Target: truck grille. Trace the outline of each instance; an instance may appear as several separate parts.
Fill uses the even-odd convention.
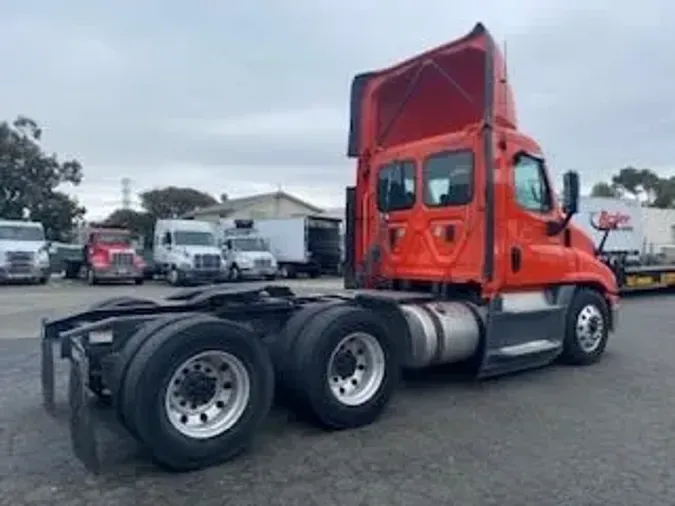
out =
[[[197,254],[194,258],[194,264],[196,269],[216,269],[220,268],[221,261],[221,257],[219,255],[211,254]]]
[[[254,263],[255,267],[271,267],[271,260],[269,259],[255,259]]]
[[[133,253],[123,252],[125,253],[113,253],[111,256],[111,262],[112,266],[117,267],[132,267],[134,264],[134,257]]]
[[[8,270],[10,274],[30,274],[32,271],[34,263],[34,254],[30,252],[13,251],[7,252],[6,256],[8,265]]]

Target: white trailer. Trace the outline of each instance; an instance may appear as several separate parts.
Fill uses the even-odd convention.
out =
[[[649,210],[641,206],[640,202],[634,200],[598,197],[581,197],[579,204],[579,213],[571,220],[589,234],[615,271],[620,288],[624,292],[636,290],[669,288],[675,286],[675,263],[660,255],[653,255],[649,249],[644,227],[646,214]]]
[[[578,225],[592,237],[596,245],[600,244],[604,235],[603,229],[611,225],[615,225],[611,233],[609,233],[603,246],[603,251],[610,253],[621,253],[637,257],[643,252],[644,234],[642,215],[642,209],[639,202],[634,200],[598,197],[581,197],[579,204],[579,213],[572,218],[572,222]]]
[[[271,251],[277,261],[279,270],[282,277],[294,278],[300,273],[305,273],[312,277],[317,277],[323,273],[328,274],[339,274],[341,263],[341,248],[340,219],[318,215],[286,218],[276,218],[255,220],[255,227],[269,242]]]

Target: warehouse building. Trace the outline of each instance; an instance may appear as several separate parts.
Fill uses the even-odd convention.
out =
[[[184,218],[215,222],[221,219],[258,219],[283,218],[323,214],[323,209],[300,199],[283,191],[259,194],[242,198],[228,199],[222,203],[196,210],[186,214]]]

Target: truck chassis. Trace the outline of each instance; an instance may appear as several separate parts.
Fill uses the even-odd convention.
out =
[[[230,460],[246,449],[276,397],[308,419],[334,431],[372,424],[388,404],[403,371],[454,362],[466,364],[479,379],[550,364],[557,359],[580,366],[593,363],[601,358],[614,322],[612,306],[598,291],[585,286],[563,285],[541,291],[498,295],[489,301],[463,294],[436,294],[379,290],[352,290],[334,294],[298,297],[286,286],[269,285],[261,290],[218,286],[182,290],[159,302],[128,297],[107,299],[82,312],[42,323],[41,371],[44,408],[53,413],[55,404],[54,377],[55,351],[70,362],[68,396],[71,441],[75,456],[93,473],[101,472],[101,460],[97,448],[93,396],[110,403],[118,421],[152,456],[158,466],[183,472]]]

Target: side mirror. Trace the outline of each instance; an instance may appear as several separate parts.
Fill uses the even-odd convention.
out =
[[[569,171],[564,174],[563,183],[563,209],[566,214],[570,216],[575,214],[578,212],[578,208],[580,192],[580,181],[579,174],[574,171]]]

